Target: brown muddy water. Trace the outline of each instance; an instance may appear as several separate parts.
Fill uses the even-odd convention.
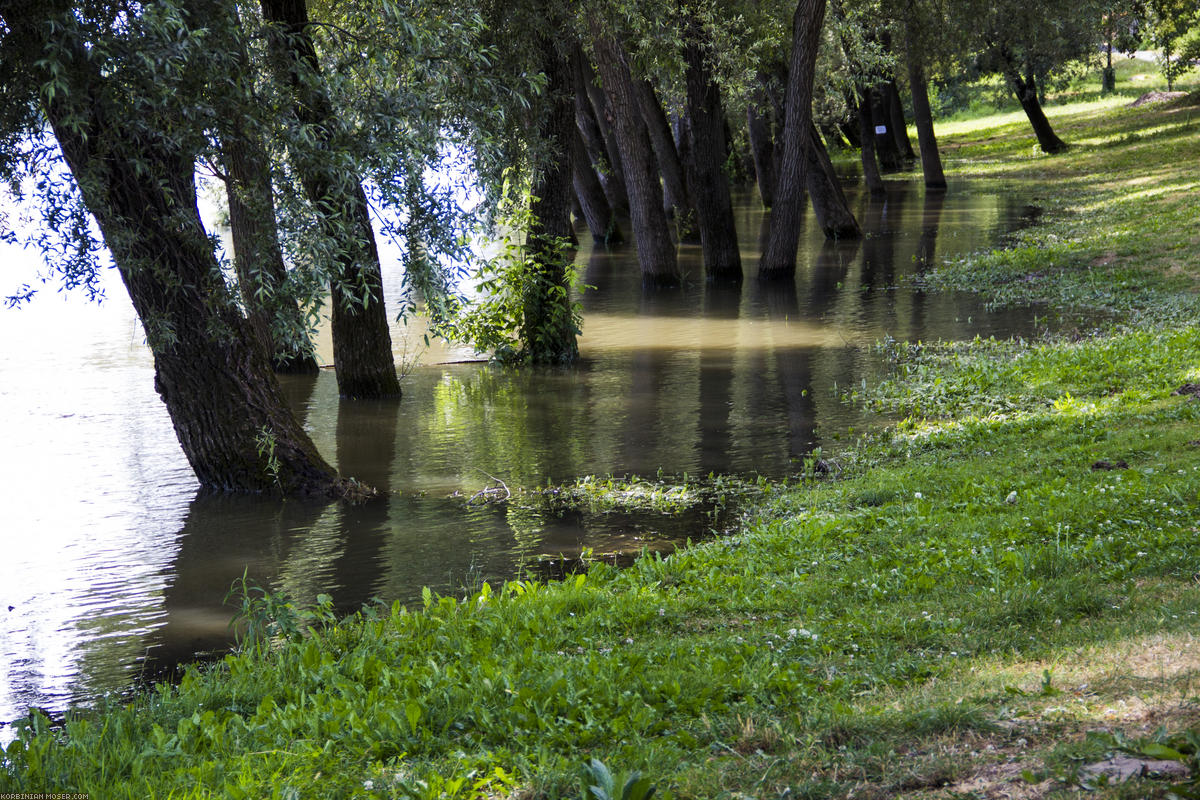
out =
[[[988,246],[1027,220],[1026,200],[959,183],[944,196],[925,196],[917,183],[892,182],[886,202],[851,198],[868,236],[861,242],[825,243],[808,214],[795,284],[764,289],[749,278],[741,289],[707,288],[700,277],[698,248],[683,248],[691,280],[682,291],[643,293],[631,247],[579,251],[586,284],[581,364],[569,369],[506,370],[480,363],[457,363],[471,354],[450,347],[418,352],[419,333],[395,331],[397,360],[418,361],[405,380],[399,403],[339,402],[333,373],[285,380],[288,395],[324,455],[348,473],[391,493],[388,501],[355,508],[256,498],[201,496],[153,387],[152,362],[119,281],[108,280],[109,298],[100,306],[46,292],[24,308],[0,311],[0,333],[8,347],[0,365],[0,417],[7,425],[0,451],[0,547],[0,723],[20,717],[31,704],[53,712],[127,686],[150,669],[229,645],[231,609],[221,602],[240,575],[306,603],[323,591],[348,610],[374,599],[412,601],[425,585],[449,593],[468,583],[514,577],[540,554],[622,551],[707,535],[702,516],[553,515],[501,505],[469,506],[463,500],[500,479],[511,487],[533,487],[590,474],[724,474],[785,476],[816,446],[830,446],[872,420],[838,400],[836,388],[859,384],[880,369],[869,347],[886,336],[908,340],[1025,334],[1046,323],[1029,311],[989,313],[973,297],[921,292],[911,280],[930,264]],[[747,273],[753,275],[764,216],[748,195],[738,216]],[[13,248],[0,253],[4,295],[28,278],[33,256]]]

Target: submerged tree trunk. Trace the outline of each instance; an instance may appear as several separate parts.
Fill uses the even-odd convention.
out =
[[[635,80],[634,87],[639,107],[651,141],[662,178],[664,202],[664,208],[672,218],[685,220],[691,215],[692,203],[688,192],[683,169],[675,144],[670,125],[657,94],[648,80]]]
[[[1006,77],[1032,126],[1040,147],[1046,154],[1055,154],[1063,152],[1068,149],[1068,145],[1055,134],[1039,102],[1036,82],[1033,75],[1023,78],[1014,66],[1006,71]]]
[[[604,193],[602,185],[590,160],[580,132],[576,126],[572,140],[571,160],[572,164],[573,184],[583,217],[595,242],[606,245],[618,243],[623,240],[620,228]]]
[[[655,286],[676,286],[681,283],[676,254],[662,200],[662,191],[658,172],[652,158],[652,148],[646,126],[638,110],[631,73],[622,48],[610,35],[596,37],[594,45],[598,69],[604,84],[604,91],[612,110],[615,134],[623,164],[629,196],[631,222],[644,284]]]
[[[815,64],[826,0],[799,0],[793,18],[792,46],[789,63],[780,167],[776,203],[771,212],[770,233],[759,267],[759,278],[763,280],[789,280],[794,277],[807,168],[805,155],[806,141],[811,124],[811,110]]]
[[[806,184],[818,223],[827,239],[860,238],[861,232],[858,223],[850,209],[827,152],[815,126],[811,124],[807,150],[808,171]]]
[[[777,183],[774,140],[772,129],[773,115],[766,89],[763,85],[764,79],[761,75],[747,108],[748,139],[754,161],[756,180],[763,206],[769,209],[773,205]]]
[[[522,346],[528,358],[535,363],[567,363],[579,357],[568,276],[569,258],[566,245],[573,233],[570,223],[573,142],[579,137],[575,123],[573,83],[569,58],[558,52],[553,42],[544,38],[539,44],[543,57],[543,70],[547,78],[547,108],[538,133],[551,154],[537,170],[530,205],[531,223],[526,244],[535,273],[524,288],[523,309],[524,320],[521,329]]]
[[[871,195],[882,195],[886,190],[882,179],[875,149],[876,138],[873,130],[872,103],[872,96],[873,92],[870,87],[863,85],[859,87],[861,96],[858,107],[858,115],[861,144],[860,149],[864,180]]]
[[[897,148],[902,158],[908,161],[914,161],[916,156],[907,132],[907,124],[904,116],[903,105],[896,79],[892,76],[884,86],[888,105],[888,111],[893,136],[896,142]]]
[[[305,191],[326,235],[339,246],[331,283],[333,352],[340,395],[350,398],[375,398],[401,395],[394,362],[389,327],[384,305],[380,264],[366,197],[357,175],[349,173],[331,156],[339,124],[325,88],[316,51],[308,30],[309,22],[305,0],[260,0],[264,18],[273,25],[272,38],[278,81],[290,90],[297,120],[318,139],[317,151],[302,147],[295,164]]]
[[[706,277],[708,281],[734,283],[742,281],[740,253],[733,213],[728,177],[724,168],[726,153],[725,120],[718,88],[708,63],[698,20],[693,19],[689,22],[684,51],[686,65],[687,115],[687,128],[690,144],[689,174],[695,200]]]
[[[286,291],[287,272],[279,242],[267,157],[261,145],[244,130],[232,130],[222,138],[222,151],[227,172],[226,185],[235,269],[242,298],[253,326],[271,352],[273,366],[278,373],[313,374],[319,370],[303,316],[295,300]]]
[[[616,196],[616,203],[612,208],[621,213],[629,213],[631,201],[628,184],[625,174],[625,163],[620,151],[621,145],[618,135],[613,128],[615,121],[610,100],[605,91],[598,85],[591,65],[586,58],[580,58],[580,73],[584,90],[592,111],[592,117],[601,135],[600,140],[603,145],[606,161],[614,182],[614,195],[610,196],[610,204]]]
[[[890,100],[886,82],[871,87],[870,98],[871,119],[873,123],[872,134],[876,154],[880,167],[885,172],[893,172],[903,170],[904,160],[893,132],[894,126],[891,119]]]
[[[906,58],[923,174],[925,186],[929,189],[945,189],[947,185],[941,161],[934,129],[932,111],[930,104],[922,52],[920,46],[917,32],[915,28],[916,22],[910,15],[906,21],[907,46]]]
[[[70,63],[57,75],[41,62],[25,66],[43,82],[57,81],[66,90],[42,99],[44,111],[83,197],[98,224],[143,326],[155,363],[155,387],[166,406],[184,454],[203,487],[217,490],[341,496],[370,493],[344,483],[322,458],[286,404],[265,352],[228,290],[197,210],[193,171],[195,156],[165,135],[148,143],[143,119],[136,132],[124,129],[120,114],[105,106],[106,80],[96,69],[81,46],[54,44]],[[3,12],[4,24],[16,35],[38,41],[47,35],[49,12],[27,3],[20,13]]]

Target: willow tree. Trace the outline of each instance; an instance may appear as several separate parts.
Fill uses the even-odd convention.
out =
[[[788,73],[776,199],[771,212],[769,233],[758,271],[759,280],[789,280],[794,276],[800,231],[800,216],[804,200],[807,166],[806,151],[812,120],[813,79],[825,8],[825,0],[799,0],[793,15],[791,51],[788,63]]]
[[[191,15],[199,8],[160,3],[129,12],[125,5],[91,4],[83,14],[73,3],[42,0],[14,0],[0,7],[0,119],[5,147],[0,150],[3,172],[12,179],[37,171],[47,222],[67,234],[62,244],[74,250],[73,269],[95,271],[98,242],[91,240],[87,217],[93,217],[141,321],[154,358],[155,386],[169,413],[183,451],[201,484],[216,489],[257,492],[270,490],[340,496],[356,491],[323,460],[284,402],[268,357],[227,285],[198,211],[193,166],[208,143],[202,121],[212,109],[205,95],[210,80],[226,73],[231,60],[214,45],[208,29],[230,23],[217,6],[206,6],[201,19]],[[46,169],[58,160],[66,170]],[[43,138],[46,125],[55,142]],[[64,218],[78,224],[63,228]]]

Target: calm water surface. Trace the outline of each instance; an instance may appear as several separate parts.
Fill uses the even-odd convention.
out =
[[[374,599],[410,601],[427,585],[448,592],[470,580],[510,578],[538,554],[617,551],[704,535],[700,521],[628,516],[549,517],[500,505],[471,507],[463,500],[499,478],[511,486],[532,486],[588,474],[721,473],[786,475],[808,451],[870,421],[835,398],[835,387],[858,383],[878,369],[867,347],[885,336],[911,340],[1030,333],[1033,313],[987,314],[972,297],[921,293],[908,279],[931,263],[988,246],[1024,221],[1025,201],[958,184],[944,197],[925,197],[917,185],[896,182],[886,202],[852,199],[868,236],[861,242],[825,243],[808,216],[795,285],[766,290],[749,280],[740,290],[706,288],[700,278],[698,247],[682,250],[692,281],[681,291],[644,294],[630,248],[579,251],[587,284],[582,362],[572,369],[505,370],[466,361],[472,354],[451,349],[426,350],[408,376],[401,403],[339,402],[333,373],[286,380],[285,390],[322,452],[344,472],[390,492],[390,500],[358,508],[250,498],[201,496],[153,387],[152,362],[119,280],[108,280],[109,298],[101,307],[47,293],[22,309],[0,311],[0,334],[8,346],[0,367],[0,418],[8,425],[0,448],[0,494],[5,500],[0,547],[0,722],[21,716],[31,704],[54,712],[128,685],[151,664],[167,663],[227,645],[232,610],[221,603],[233,580],[243,575],[304,602],[325,591],[344,609]],[[747,197],[738,219],[747,273],[755,268],[764,216]],[[31,254],[0,250],[0,290],[7,294],[27,277]],[[395,330],[396,358],[413,362],[420,336]]]

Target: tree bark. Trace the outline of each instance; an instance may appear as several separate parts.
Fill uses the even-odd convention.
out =
[[[627,190],[619,172],[621,166],[610,161],[605,138],[602,132],[586,86],[586,76],[582,65],[583,53],[578,46],[572,60],[575,88],[576,123],[583,141],[593,171],[597,174],[609,207],[614,214],[628,211],[628,199]]]
[[[1068,149],[1068,145],[1055,134],[1046,116],[1038,99],[1037,86],[1033,74],[1024,79],[1015,67],[1011,67],[1005,72],[1010,85],[1027,116],[1037,138],[1040,147],[1046,154],[1055,154],[1063,152]]]
[[[794,278],[807,167],[805,156],[806,141],[811,123],[811,108],[815,65],[826,0],[799,0],[793,18],[792,46],[789,63],[781,157],[776,203],[771,212],[770,234],[759,267],[759,280],[790,280]]]
[[[644,284],[652,286],[678,286],[681,282],[674,244],[671,238],[669,224],[663,209],[662,191],[658,172],[652,159],[651,145],[644,121],[638,111],[632,77],[623,50],[611,35],[597,35],[594,41],[597,66],[604,84],[604,92],[612,108],[614,130],[623,164],[629,196],[632,227]]]
[[[580,205],[580,209],[594,241],[606,245],[618,243],[623,240],[622,233],[603,190],[603,186],[593,167],[581,134],[576,126],[571,144],[571,157],[574,189]]]
[[[707,60],[699,22],[693,18],[689,22],[684,51],[686,66],[687,112],[687,129],[691,144],[689,169],[699,225],[706,280],[727,283],[736,283],[742,280],[740,252],[734,219],[728,177],[724,168],[726,153],[725,120],[718,88]]]
[[[870,107],[873,124],[872,133],[876,155],[883,172],[893,172],[903,170],[904,161],[893,132],[894,126],[891,119],[890,102],[886,82],[873,86],[870,93]]]
[[[570,62],[567,56],[559,53],[553,42],[544,38],[539,42],[547,84],[546,91],[548,107],[542,119],[539,134],[550,155],[544,159],[535,177],[530,208],[531,222],[526,244],[535,273],[524,289],[521,337],[524,351],[533,363],[567,363],[579,357],[568,276],[569,259],[563,243],[572,237],[570,210],[572,183],[572,144],[578,136],[574,118],[574,93]]]
[[[858,88],[861,95],[858,108],[859,129],[861,142],[860,152],[863,169],[864,180],[870,193],[874,195],[881,195],[886,192],[875,150],[876,137],[874,133],[874,123],[872,113],[872,97],[873,91],[867,85],[863,85]]]
[[[635,81],[634,87],[639,107],[653,146],[663,183],[664,208],[670,217],[685,223],[692,213],[692,203],[688,191],[683,167],[676,149],[670,125],[657,94],[649,81],[644,79]]]
[[[907,161],[914,161],[916,156],[907,132],[907,124],[904,116],[902,100],[896,80],[892,76],[885,85],[885,92],[887,97],[889,117],[893,136],[896,142],[897,148],[902,158]]]
[[[252,325],[271,352],[273,366],[278,373],[315,374],[318,369],[313,347],[301,312],[294,299],[286,293],[287,272],[279,242],[267,156],[260,143],[235,120],[222,140],[222,151],[227,172],[226,185],[235,267],[240,291]]]
[[[773,205],[777,180],[772,127],[773,117],[766,91],[761,78],[747,107],[748,137],[754,161],[756,180],[763,206],[769,209]]]
[[[614,121],[613,114],[607,94],[597,83],[591,65],[585,57],[580,62],[580,68],[583,79],[582,84],[592,110],[592,116],[600,133],[606,159],[615,182],[614,193],[618,202],[612,208],[620,213],[629,213],[631,200],[625,172],[624,160],[620,151],[621,144],[616,133],[613,129]],[[609,203],[613,202],[612,195]]]
[[[349,398],[378,398],[400,395],[383,295],[381,269],[366,197],[358,178],[339,167],[329,150],[336,145],[338,121],[325,89],[317,54],[308,30],[309,22],[305,0],[260,0],[264,17],[273,27],[271,39],[278,82],[290,91],[297,120],[318,138],[316,152],[301,147],[295,163],[302,185],[326,235],[339,246],[331,282],[331,321],[335,367],[340,395]]]
[[[345,483],[319,454],[286,404],[267,355],[227,288],[197,209],[193,170],[196,154],[166,135],[149,140],[143,134],[146,120],[139,120],[138,132],[127,130],[104,94],[112,90],[82,47],[73,45],[53,44],[64,60],[49,65],[41,61],[24,66],[42,82],[65,84],[65,91],[41,99],[44,111],[84,199],[97,222],[142,324],[155,361],[155,386],[168,411],[182,449],[202,486],[216,490],[338,496],[366,496],[371,492]],[[26,37],[48,51],[50,5],[26,4],[16,10],[4,9],[0,15],[13,36]],[[187,125],[172,118],[165,125]]]
[[[927,189],[941,190],[947,187],[934,129],[932,111],[929,100],[924,62],[915,21],[911,15],[906,19],[907,52],[906,58],[924,180]]]
[[[847,239],[861,237],[861,232],[858,223],[848,205],[846,198],[824,145],[815,126],[810,124],[810,134],[806,154],[808,165],[806,185],[816,214],[818,224],[827,239]]]

